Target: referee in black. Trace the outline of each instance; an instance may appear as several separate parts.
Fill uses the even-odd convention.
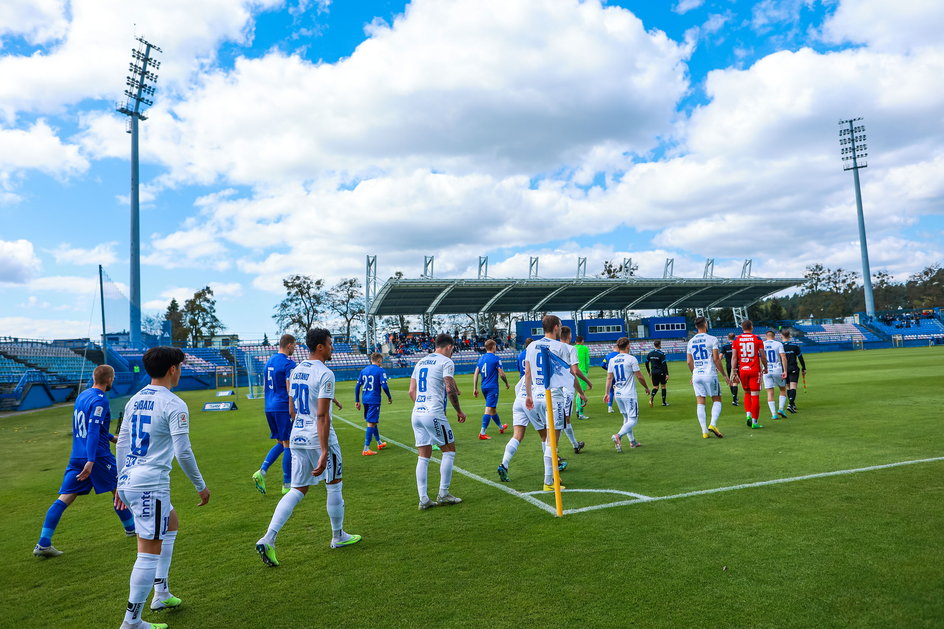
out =
[[[732,332],[727,335],[728,341],[721,346],[721,352],[724,356],[726,369],[728,374],[731,374],[731,365],[733,349],[733,341],[736,335]],[[732,395],[732,406],[738,406],[738,384],[732,379],[732,385],[729,387]]]
[[[805,360],[799,346],[792,342],[790,330],[785,329],[781,331],[783,345],[787,363],[787,372],[785,375],[787,382],[787,391],[788,403],[787,410],[792,413],[797,413],[796,401],[797,387],[802,367],[802,373],[805,377],[806,369]]]
[[[655,340],[653,344],[655,348],[647,355],[645,363],[646,368],[652,380],[652,386],[649,401],[649,406],[652,407],[656,393],[661,387],[662,402],[662,406],[669,406],[666,400],[667,392],[666,385],[668,378],[668,369],[667,365],[666,354],[661,351],[661,340]]]

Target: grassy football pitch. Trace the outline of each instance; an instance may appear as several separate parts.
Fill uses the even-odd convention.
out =
[[[451,492],[465,500],[461,505],[417,512],[414,453],[391,442],[413,446],[407,380],[392,381],[394,404],[382,408],[381,432],[392,444],[378,456],[362,458],[363,422],[353,406],[353,383],[341,383],[335,425],[344,453],[345,530],[365,536],[355,547],[331,551],[324,489],[314,487],[278,537],[280,568],[265,568],[254,550],[279,498],[280,464],[269,470],[270,494],[258,495],[250,478],[270,445],[261,402],[241,399],[236,413],[201,413],[202,402],[216,400],[212,391],[183,393],[193,414],[191,434],[196,457],[213,495],[208,505],[198,509],[194,489],[175,465],[171,497],[182,521],[169,580],[171,589],[185,604],[172,612],[144,612],[145,620],[170,623],[171,629],[249,627],[713,627],[942,627],[944,620],[944,355],[940,347],[819,354],[808,357],[808,391],[799,388],[799,414],[771,422],[762,397],[762,430],[750,431],[727,393],[719,426],[726,438],[701,439],[686,366],[670,364],[669,407],[642,405],[636,437],[644,446],[617,455],[609,439],[622,422],[602,405],[604,370],[594,367],[589,421],[575,421],[576,436],[588,446],[576,456],[564,437],[560,449],[571,465],[563,474],[565,518],[558,519],[523,495],[541,489],[542,465],[536,434],[528,434],[511,466],[511,483],[499,484],[495,470],[508,437],[490,428],[491,441],[477,440],[483,401],[471,396],[471,375],[458,378],[468,422],[461,426],[450,412],[459,452]],[[124,610],[136,543],[125,537],[106,495],[81,497],[65,512],[53,542],[65,555],[45,561],[31,556],[46,509],[55,498],[70,451],[71,408],[59,408],[0,419],[0,527],[2,627],[118,627]],[[510,425],[513,391],[502,391],[500,414]],[[438,464],[430,465],[431,495],[438,484]],[[552,494],[530,497],[551,506]],[[738,487],[806,476],[810,478]]]

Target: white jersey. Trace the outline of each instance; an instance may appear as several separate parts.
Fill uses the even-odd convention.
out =
[[[172,435],[185,435],[189,433],[189,414],[187,404],[164,386],[147,385],[129,400],[124,409],[124,417],[119,434],[119,442],[128,448],[125,454],[123,447],[124,460],[117,463],[121,466],[117,485],[123,490],[140,491],[169,490],[170,482],[169,476],[175,455]]]
[[[578,364],[576,346],[565,344],[570,353],[570,357],[567,360],[569,364]],[[573,378],[570,378],[568,384],[564,386],[565,393],[571,397],[573,397],[576,393],[576,387],[575,389]]]
[[[293,369],[290,376],[290,392],[296,414],[290,437],[290,448],[295,449],[309,449],[320,448],[320,444],[317,425],[318,400],[323,399],[333,400],[335,391],[335,375],[321,360],[304,360]],[[332,422],[332,403],[328,402],[329,424],[328,447],[339,446]]]
[[[417,380],[417,394],[413,409],[414,414],[444,417],[446,409],[446,392],[444,378],[449,377],[454,377],[455,368],[454,361],[442,354],[434,353],[421,360],[415,366],[411,378]]]
[[[577,363],[576,351],[570,346],[565,344],[558,340],[550,339],[545,337],[529,344],[526,351],[526,361],[530,366],[532,381],[532,395],[534,396],[546,389],[565,389],[569,387],[573,390],[573,376],[569,368]],[[547,348],[550,355],[551,365],[544,366],[541,357],[543,348]]]
[[[635,373],[640,371],[639,365],[637,360],[633,355],[626,353],[620,353],[608,361],[607,374],[613,374],[613,382],[614,396],[622,398],[636,398]]]
[[[717,369],[714,360],[713,350],[720,350],[720,345],[717,337],[704,333],[698,333],[689,340],[686,351],[693,358],[694,369],[692,373],[694,377],[708,376],[709,377],[717,377]]]
[[[772,340],[764,340],[764,346],[765,356],[768,364],[767,369],[769,374],[774,374],[779,375],[783,373],[783,369],[780,356],[781,354],[785,354],[784,346],[780,341]]]

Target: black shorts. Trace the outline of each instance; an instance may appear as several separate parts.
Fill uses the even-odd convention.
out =
[[[651,375],[652,387],[661,385],[665,385],[667,380],[667,374],[654,372]]]
[[[798,383],[800,375],[800,370],[796,368],[788,369],[786,373],[786,379],[787,383]]]

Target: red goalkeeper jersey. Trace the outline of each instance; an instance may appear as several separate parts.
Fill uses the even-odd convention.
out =
[[[733,353],[738,357],[738,367],[739,371],[754,373],[761,373],[761,367],[760,357],[764,350],[764,345],[760,338],[752,333],[743,333],[736,337],[733,343]]]

